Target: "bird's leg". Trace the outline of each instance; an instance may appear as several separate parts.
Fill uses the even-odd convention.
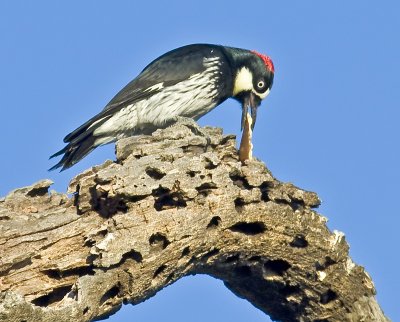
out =
[[[211,145],[211,139],[209,135],[204,131],[201,129],[197,122],[193,119],[188,117],[177,116],[175,117],[174,118],[174,123],[177,123],[185,126],[189,129],[190,129],[193,134],[204,137],[207,140],[205,148],[206,151],[207,147]]]

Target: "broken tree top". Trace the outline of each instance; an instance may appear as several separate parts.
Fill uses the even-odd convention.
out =
[[[69,187],[72,196],[48,191],[51,181],[42,181],[34,185],[15,190],[0,201],[0,321],[87,321],[107,316],[118,310],[123,302],[140,303],[183,276],[202,273],[221,279],[232,292],[247,300],[274,319],[282,321],[387,321],[375,299],[375,289],[367,273],[350,259],[344,235],[338,231],[331,232],[326,226],[326,219],[315,211],[320,202],[316,194],[276,180],[262,162],[255,160],[240,162],[233,135],[224,136],[219,129],[205,128],[211,139],[210,145],[204,136],[197,136],[186,126],[179,125],[145,136],[128,138],[117,142],[117,162],[110,161],[81,173],[72,180]]]

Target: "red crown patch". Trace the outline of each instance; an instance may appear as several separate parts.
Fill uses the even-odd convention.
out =
[[[274,65],[270,57],[267,56],[257,52],[258,51],[250,51],[260,57],[263,61],[266,66],[270,71],[274,73]]]

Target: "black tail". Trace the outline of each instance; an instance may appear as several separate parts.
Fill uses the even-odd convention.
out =
[[[50,155],[50,159],[60,155],[64,154],[61,160],[55,165],[48,170],[51,171],[56,169],[61,168],[60,172],[61,171],[68,169],[82,159],[94,149],[98,146],[95,142],[97,137],[90,135],[81,141],[68,143],[68,145],[61,150],[51,156]]]
[[[111,115],[103,117],[99,114],[69,134],[64,138],[64,142],[69,143],[65,147],[51,156],[50,159],[58,156],[63,155],[60,161],[48,170],[50,171],[61,168],[60,172],[69,168],[78,162],[91,152],[94,149],[100,145],[103,145],[114,141],[113,137],[101,137],[93,135],[94,131],[110,118]]]

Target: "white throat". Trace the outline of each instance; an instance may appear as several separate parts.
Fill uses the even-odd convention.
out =
[[[245,91],[252,91],[253,89],[253,78],[252,74],[248,68],[244,67],[242,67],[237,74],[235,78],[234,86],[233,91],[233,96]]]

